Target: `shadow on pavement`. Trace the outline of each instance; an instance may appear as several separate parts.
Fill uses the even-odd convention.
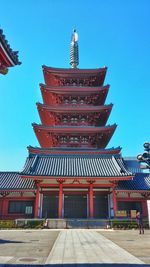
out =
[[[12,240],[5,240],[5,239],[0,239],[0,246],[1,244],[6,244],[6,243],[25,243],[21,241],[12,241]],[[0,263],[0,264],[2,264]],[[1,266],[1,265],[0,266]]]

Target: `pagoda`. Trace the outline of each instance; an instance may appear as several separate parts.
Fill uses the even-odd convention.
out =
[[[33,128],[41,148],[28,147],[29,154],[23,171],[20,176],[25,179],[34,179],[37,187],[34,217],[77,218],[94,218],[105,218],[109,216],[108,205],[108,198],[111,191],[115,210],[117,209],[115,189],[118,180],[128,180],[132,178],[132,174],[126,170],[120,157],[120,147],[109,149],[106,148],[116,128],[116,124],[110,125],[106,124],[112,109],[112,104],[106,105],[105,102],[109,89],[109,85],[104,85],[105,76],[107,71],[106,67],[95,69],[78,69],[79,58],[78,51],[78,36],[75,29],[72,36],[70,52],[70,62],[71,68],[67,69],[55,68],[43,66],[43,71],[45,84],[40,84],[40,88],[43,100],[43,103],[37,103],[37,107],[42,124],[33,123]]]
[[[44,84],[40,84],[40,88],[43,100],[43,103],[37,103],[37,108],[41,122],[41,124],[32,123],[32,125],[40,146],[36,147],[28,146],[28,156],[21,172],[0,172],[0,218],[37,218],[62,219],[59,221],[65,221],[78,218],[95,222],[95,219],[101,220],[105,220],[124,215],[126,218],[130,216],[130,211],[137,209],[142,211],[144,216],[147,216],[147,206],[146,202],[150,195],[150,177],[146,174],[141,172],[136,161],[130,159],[126,160],[121,157],[121,147],[106,148],[116,129],[116,124],[108,125],[108,121],[113,105],[105,103],[109,89],[109,85],[104,84],[107,68],[105,67],[94,69],[79,69],[78,35],[75,29],[71,38],[70,56],[70,68],[56,68],[45,66],[42,67],[44,76]],[[125,213],[119,213],[123,210]]]

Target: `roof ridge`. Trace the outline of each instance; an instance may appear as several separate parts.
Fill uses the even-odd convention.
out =
[[[35,162],[37,164],[36,160],[37,161],[36,155],[38,158],[43,157],[57,157],[55,158],[64,157],[84,157],[82,158],[87,157],[106,158],[111,158],[112,156],[112,154],[68,154],[70,153],[66,154],[43,154],[45,153],[37,154],[32,154],[32,153],[28,156],[30,157],[31,155],[32,159],[34,156],[34,161],[36,161],[32,163],[34,166]],[[114,156],[118,156],[118,154],[114,154],[113,156],[116,155]]]
[[[126,172],[121,168],[121,167],[114,156],[112,156],[112,160],[115,166],[119,172],[124,173]]]

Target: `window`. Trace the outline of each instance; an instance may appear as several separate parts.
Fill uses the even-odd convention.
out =
[[[62,121],[63,119],[63,123],[67,123],[67,118],[65,117],[63,117]]]
[[[88,144],[88,140],[89,138],[85,136],[83,136],[81,140],[81,144],[82,143]]]
[[[77,124],[78,122],[78,118],[76,117],[71,117],[70,122],[74,124]]]
[[[68,104],[69,102],[69,100],[68,99],[64,99],[64,104]]]
[[[62,143],[66,143],[67,141],[67,140],[66,136],[61,136],[60,139],[61,144]]]
[[[76,99],[72,99],[71,103],[74,105],[77,104],[77,100]]]
[[[84,117],[81,118],[81,123],[85,124],[84,123],[86,122],[86,118]]]
[[[84,105],[82,104],[84,104],[84,100],[82,98],[80,101],[80,104]]]
[[[71,137],[70,138],[70,143],[78,143],[79,141],[79,137],[75,136]]]
[[[33,201],[9,201],[9,210],[8,208],[9,213],[13,213],[26,214],[32,214],[33,212]]]

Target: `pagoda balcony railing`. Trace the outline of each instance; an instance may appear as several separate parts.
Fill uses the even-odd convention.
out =
[[[55,106],[56,107],[61,108],[59,107],[64,108],[68,108],[68,107],[72,108],[77,107],[84,108],[88,109],[86,108],[91,109],[98,109],[98,110],[102,108],[105,108],[105,106],[102,106],[102,107],[98,105],[95,104],[93,107],[93,103],[88,103],[80,104],[82,103],[71,104],[67,103],[69,104],[64,104],[63,102],[63,104]]]
[[[66,148],[74,148],[72,147],[77,148],[96,148],[97,146],[96,145],[92,145],[89,143],[84,143],[86,144],[82,143],[59,143],[61,144],[57,144],[59,145],[55,147],[59,148],[57,147]]]
[[[71,127],[70,126],[95,126],[94,122],[93,125],[90,124],[92,123],[80,122],[61,122],[63,123],[59,123],[59,125]]]
[[[107,108],[107,105],[106,107],[104,106],[100,107],[102,106],[96,106],[96,104],[93,108],[93,104],[83,103],[84,104],[78,103],[73,103],[75,104],[71,103],[64,103],[60,104],[52,104],[46,108],[51,109],[61,109],[66,108],[64,109],[78,107],[84,108],[88,109],[86,108],[94,109],[98,109],[98,110],[103,108]]]
[[[42,108],[44,108],[50,110],[58,110],[56,109],[61,110],[71,108],[71,109],[74,108],[88,109],[95,110],[107,110],[111,108],[112,108],[113,104],[112,103],[108,105],[109,104],[105,105],[94,105],[93,107],[93,104],[85,103],[83,104],[79,103],[71,104],[73,103],[68,103],[64,104],[66,103],[58,104],[45,105],[38,103],[37,104],[38,106]]]

